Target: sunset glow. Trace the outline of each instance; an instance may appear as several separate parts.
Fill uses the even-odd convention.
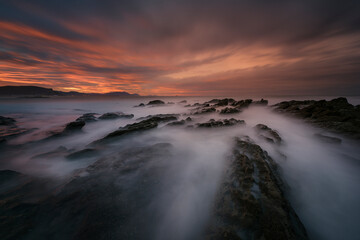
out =
[[[146,95],[221,95],[226,96],[246,94],[282,95],[287,94],[336,94],[353,95],[360,92],[360,50],[359,5],[355,0],[344,3],[329,2],[322,4],[318,1],[302,3],[280,1],[275,3],[242,1],[238,3],[231,1],[219,2],[187,1],[157,2],[133,1],[129,3],[114,1],[99,2],[95,1],[86,1],[82,4],[77,4],[72,1],[42,1],[10,1],[0,4],[0,86],[13,85],[33,85],[52,88],[56,90],[104,93],[114,91],[124,91]]]

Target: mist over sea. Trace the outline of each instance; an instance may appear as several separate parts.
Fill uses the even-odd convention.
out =
[[[10,149],[0,148],[0,170],[10,169],[28,175],[65,183],[72,174],[95,163],[97,160],[125,152],[129,149],[151,146],[155,144],[171,144],[170,148],[166,147],[163,153],[150,162],[143,162],[135,173],[122,176],[120,181],[114,184],[123,190],[125,195],[134,202],[138,201],[137,195],[132,193],[132,189],[138,188],[145,177],[154,177],[159,184],[142,194],[143,202],[133,214],[129,221],[148,234],[148,239],[195,239],[200,235],[210,216],[210,212],[231,150],[233,137],[248,136],[271,156],[280,167],[281,177],[285,183],[285,194],[304,225],[311,239],[335,240],[340,239],[357,239],[360,235],[359,221],[360,215],[360,147],[358,142],[313,126],[300,119],[274,112],[270,105],[286,100],[323,99],[330,99],[334,97],[278,97],[268,98],[269,106],[252,106],[230,117],[245,121],[245,125],[211,129],[200,129],[169,127],[163,123],[157,128],[144,132],[129,135],[107,144],[101,152],[72,162],[61,154],[45,157],[33,157],[62,148],[73,152],[88,148],[89,144],[126,125],[137,122],[139,118],[157,114],[179,114],[179,120],[186,119],[189,115],[191,108],[184,106],[180,101],[187,100],[187,104],[202,103],[213,99],[213,97],[107,98],[73,98],[69,97],[0,99],[0,115],[16,119],[18,127],[30,130],[25,133],[8,140],[9,146],[18,146]],[[44,140],[53,133],[62,130],[66,124],[73,121],[85,113],[95,113],[100,115],[109,112],[121,112],[135,115],[130,119],[118,119],[89,122],[83,127],[81,132],[58,138]],[[254,125],[265,124],[278,132],[285,144],[275,146],[257,136]],[[190,116],[193,120],[192,125],[208,121],[229,118],[229,116],[211,113],[202,115]],[[339,138],[343,141],[337,145],[321,141],[313,136],[317,133]],[[133,107],[159,98],[169,105],[157,106]],[[348,102],[355,105],[360,104],[360,97],[348,97]],[[130,156],[126,165],[137,159]],[[233,97],[238,101],[244,97]],[[252,98],[257,101],[262,98]]]

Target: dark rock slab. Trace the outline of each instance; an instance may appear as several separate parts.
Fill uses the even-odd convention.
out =
[[[245,121],[243,120],[239,120],[232,118],[231,119],[217,120],[211,119],[207,122],[203,123],[199,123],[198,122],[197,127],[202,128],[207,128],[222,127],[233,126],[237,125],[241,125],[245,124]]]
[[[96,117],[94,116],[98,114],[95,113],[86,113],[84,114],[75,120],[77,121],[92,122],[97,121]]]
[[[106,113],[100,116],[99,119],[104,120],[110,120],[123,118],[130,119],[134,117],[134,115],[132,114],[125,114],[121,112],[108,112],[110,113]]]
[[[67,159],[70,160],[76,160],[84,158],[95,157],[93,156],[98,156],[99,152],[97,149],[89,148],[87,148],[76,152],[74,152],[66,156]]]
[[[258,105],[266,105],[264,106],[268,105],[268,100],[260,99],[262,100],[256,101],[255,101],[251,104]]]
[[[107,135],[103,138],[94,142],[95,143],[100,143],[113,138],[118,137],[132,133],[143,131],[155,128],[159,125],[157,123],[166,122],[177,120],[177,117],[173,116],[168,116],[160,117],[156,116],[136,123],[126,125],[126,126],[119,129]]]
[[[337,98],[330,101],[323,100],[317,101],[312,100],[300,101],[287,101],[278,103],[274,105],[275,110],[279,112],[289,113],[313,123],[319,126],[333,131],[337,133],[341,133],[348,136],[358,139],[360,139],[360,108],[348,103],[347,98]]]
[[[223,181],[220,187],[214,207],[213,217],[208,228],[206,239],[273,239],[279,240],[300,239],[308,239],[306,231],[292,207],[285,197],[282,190],[282,183],[277,172],[277,168],[276,164],[261,147],[251,142],[236,138],[233,155],[230,159],[229,165],[225,172]]]
[[[0,125],[6,125],[4,126],[14,125],[16,122],[15,118],[14,120],[13,118],[0,116]]]
[[[258,136],[262,137],[262,138],[271,143],[279,144],[282,143],[282,140],[280,136],[277,131],[274,130],[263,124],[258,124],[254,127],[258,134]]]
[[[78,121],[74,121],[69,123],[65,126],[64,132],[78,131],[82,129],[85,125],[86,124],[85,121],[77,120]]]
[[[231,108],[227,107],[223,109],[220,111],[220,114],[234,114],[239,113],[242,111],[236,108]]]
[[[235,101],[231,103],[231,107],[232,106],[236,107],[240,109],[248,107],[253,101],[252,99],[244,99],[246,100]]]
[[[213,107],[206,107],[197,109],[193,112],[191,113],[195,115],[202,114],[207,114],[216,112],[216,109]]]
[[[151,100],[153,101],[149,101],[147,105],[162,105],[166,103],[161,100]]]
[[[181,115],[179,114],[157,114],[153,115],[149,115],[145,117],[141,117],[136,119],[137,120],[146,120],[154,117],[161,118],[176,118],[173,120],[175,120]]]

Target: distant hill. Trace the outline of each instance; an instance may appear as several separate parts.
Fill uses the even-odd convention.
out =
[[[70,92],[56,91],[50,88],[46,88],[34,86],[2,86],[4,87],[0,87],[0,96],[25,96],[29,97],[48,96],[98,96],[96,95],[103,96],[111,96],[132,97],[137,97],[140,95],[136,94],[132,94],[125,92],[111,92],[103,94],[97,93],[83,93],[72,91]]]

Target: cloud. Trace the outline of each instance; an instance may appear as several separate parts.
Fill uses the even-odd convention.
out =
[[[32,1],[19,0],[0,3],[0,85],[21,84],[49,86],[60,90],[75,86],[80,91],[92,92],[97,90],[102,92],[128,89],[143,94],[158,94],[231,95],[241,92],[260,94],[284,94],[295,92],[302,94],[352,94],[359,89],[358,81],[360,65],[360,2],[353,0],[343,2],[332,0],[326,1],[301,1],[229,0],[219,1],[207,0],[191,1],[187,0],[177,1],[144,0],[124,1],[71,0],[55,1],[36,0]]]

